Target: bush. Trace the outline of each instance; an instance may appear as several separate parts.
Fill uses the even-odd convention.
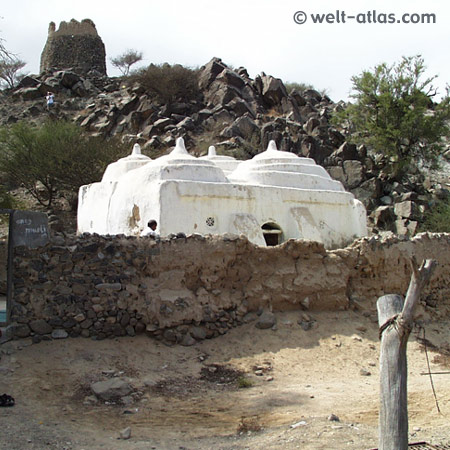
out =
[[[123,144],[116,140],[106,140],[102,138],[85,135],[77,125],[62,121],[48,121],[40,127],[32,126],[22,122],[0,129],[0,169],[11,182],[17,185],[23,185],[36,200],[45,206],[50,207],[57,195],[66,197],[73,206],[80,186],[100,180],[107,165],[128,153],[128,149]]]
[[[137,71],[131,76],[131,80],[137,83],[144,88],[147,93],[163,104],[169,104],[178,101],[188,102],[195,99],[199,96],[200,92],[198,85],[198,71],[178,65],[170,65],[166,63],[161,65],[156,65],[152,64],[146,68],[141,69]]]
[[[450,198],[445,199],[447,200],[442,200],[436,203],[425,215],[424,223],[422,225],[420,231],[441,232],[450,233]]]
[[[14,199],[9,193],[5,187],[6,186],[0,185],[0,209],[13,209],[16,207],[16,203]]]
[[[243,376],[242,376],[238,378],[237,381],[238,388],[243,389],[249,388],[254,386],[254,385],[253,381]]]

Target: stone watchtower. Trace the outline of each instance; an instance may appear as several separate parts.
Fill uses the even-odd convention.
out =
[[[47,42],[41,55],[40,70],[41,73],[48,69],[66,69],[71,68],[81,75],[86,75],[89,71],[94,70],[98,71],[101,75],[106,75],[106,58],[105,47],[102,40],[98,34],[94,23],[89,19],[85,19],[80,22],[73,19],[69,22],[61,22],[58,30],[55,29],[55,23],[50,21]]]

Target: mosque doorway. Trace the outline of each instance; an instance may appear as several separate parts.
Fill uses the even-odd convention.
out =
[[[282,243],[282,236],[283,234],[281,228],[278,224],[271,222],[262,225],[263,236],[267,246],[274,246],[278,245]]]

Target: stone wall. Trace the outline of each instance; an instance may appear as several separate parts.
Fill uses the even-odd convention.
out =
[[[13,335],[20,337],[34,336],[38,341],[43,335],[92,337],[98,339],[144,332],[167,341],[189,344],[201,339],[217,336],[251,319],[255,311],[266,309],[276,311],[291,309],[308,310],[341,310],[352,308],[374,312],[376,299],[386,293],[405,293],[410,279],[409,259],[414,255],[418,261],[431,257],[437,259],[439,264],[423,297],[423,307],[444,316],[450,313],[450,234],[421,234],[412,239],[386,238],[364,238],[343,249],[328,251],[319,243],[291,240],[278,247],[256,247],[245,238],[230,235],[207,237],[196,235],[186,237],[181,234],[159,241],[149,238],[88,235],[64,239],[58,237],[45,247],[32,250],[21,247],[16,248],[14,259],[14,295],[11,313]]]
[[[61,22],[58,30],[55,30],[55,25],[52,21],[49,26],[49,31],[47,41],[41,56],[40,73],[44,72],[48,69],[65,69],[70,68],[80,74],[85,75],[94,70],[102,75],[106,75],[106,56],[105,47],[102,40],[98,34],[94,23],[89,19],[85,19],[80,22],[73,19],[69,22]]]

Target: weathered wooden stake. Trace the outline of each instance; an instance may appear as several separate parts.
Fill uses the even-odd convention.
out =
[[[380,408],[379,431],[379,450],[407,450],[408,446],[407,381],[407,365],[406,352],[407,342],[412,328],[414,310],[420,298],[421,291],[429,280],[436,264],[435,260],[426,260],[419,269],[414,258],[411,262],[412,272],[410,284],[404,302],[400,295],[386,295],[379,298],[377,302],[378,318],[380,329],[381,348],[380,353]]]

